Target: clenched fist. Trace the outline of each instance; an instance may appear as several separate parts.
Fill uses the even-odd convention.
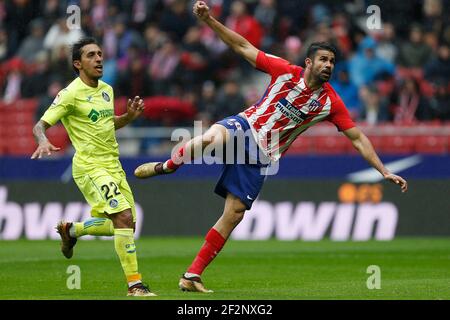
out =
[[[205,21],[210,17],[209,12],[210,9],[209,8],[205,2],[201,1],[197,1],[194,5],[193,8],[193,12],[197,17],[199,19],[203,21]]]

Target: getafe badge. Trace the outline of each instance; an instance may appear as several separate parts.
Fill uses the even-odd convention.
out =
[[[115,199],[111,199],[109,203],[110,207],[112,208],[116,208],[118,205],[119,204],[117,200]]]

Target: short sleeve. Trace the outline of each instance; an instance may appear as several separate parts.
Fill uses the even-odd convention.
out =
[[[351,118],[351,117],[343,102],[340,98],[338,98],[332,102],[331,111],[330,116],[329,114],[328,120],[334,124],[338,129],[340,131],[344,131],[349,129],[355,127],[355,124]]]
[[[73,104],[73,97],[67,89],[62,89],[58,94],[50,106],[41,118],[44,121],[52,126],[58,122],[62,118],[68,114],[72,110]]]
[[[292,71],[292,65],[286,60],[276,56],[264,53],[263,51],[259,51],[257,56],[256,63],[256,68],[264,72],[270,74],[272,77],[276,77],[282,74]]]

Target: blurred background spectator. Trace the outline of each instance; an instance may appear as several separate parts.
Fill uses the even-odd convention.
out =
[[[213,112],[212,110],[213,119],[222,119],[230,115],[236,114],[240,112],[245,108],[244,103],[244,98],[240,90],[239,85],[237,81],[232,79],[228,79],[225,83],[217,95],[215,106]]]
[[[422,96],[420,92],[420,88],[418,82],[413,78],[406,78],[400,88],[400,91],[395,94],[396,99],[396,103],[394,109],[394,122],[401,124],[410,124],[416,122],[419,120],[430,120],[430,113],[428,104],[426,98]]]
[[[387,102],[380,96],[378,91],[376,87],[372,85],[368,86],[361,86],[359,93],[362,104],[360,114],[358,119],[370,125],[374,125],[386,122],[390,120],[390,117]]]
[[[411,27],[410,35],[408,40],[403,43],[400,47],[398,58],[398,64],[403,67],[416,68],[422,68],[429,59],[432,52],[430,47],[425,43],[422,28],[421,26],[416,24]]]

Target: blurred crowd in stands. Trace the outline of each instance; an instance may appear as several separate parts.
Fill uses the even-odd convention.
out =
[[[105,58],[103,80],[114,87],[116,97],[152,97],[146,110],[163,110],[159,116],[154,112],[136,122],[134,126],[171,126],[192,125],[192,120],[202,120],[210,123],[238,112],[257,101],[261,93],[261,81],[255,81],[254,72],[247,62],[232,52],[204,25],[196,20],[192,13],[193,0],[88,0],[70,1],[48,0],[0,0],[0,97],[3,104],[12,104],[19,99],[35,98],[39,101],[35,115],[36,119],[40,117],[60,90],[74,78],[71,62],[70,45],[83,35],[94,36],[102,46]],[[338,48],[337,62],[331,83],[344,101],[355,120],[371,124],[390,123],[413,124],[419,121],[450,121],[449,81],[450,73],[450,0],[417,0],[401,1],[383,0],[323,1],[301,0],[209,0],[208,3],[214,16],[262,50],[283,57],[292,63],[304,66],[306,48],[314,41],[330,41]],[[382,29],[367,30],[367,19],[372,14],[365,11],[369,5],[377,5],[381,8]],[[81,29],[69,29],[67,7],[76,4],[81,10]],[[192,108],[186,117],[163,116],[168,100],[172,108]]]

